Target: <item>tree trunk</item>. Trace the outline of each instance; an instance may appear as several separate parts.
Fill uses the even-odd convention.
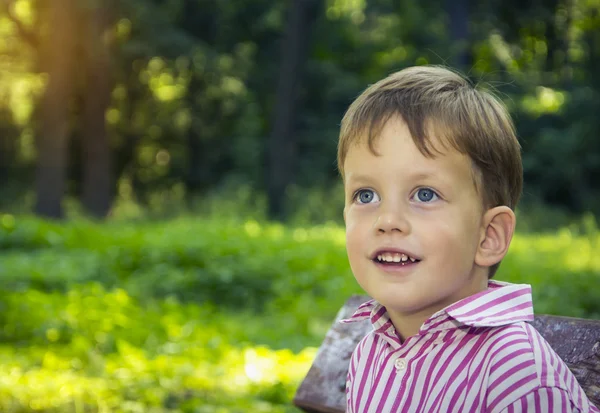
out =
[[[563,66],[561,69],[561,73],[564,80],[564,88],[568,91],[572,90],[573,86],[573,74],[575,63],[571,57],[569,52],[571,47],[569,35],[573,21],[573,17],[576,12],[576,3],[572,0],[565,0],[564,4],[566,11],[565,31],[563,35],[563,42],[562,40],[563,51],[565,58]]]
[[[470,50],[469,33],[469,0],[446,0],[446,9],[449,20],[449,33],[452,44],[452,48],[455,52],[453,58],[453,64],[462,71],[468,72],[472,63],[472,59]]]
[[[200,137],[197,131],[199,128],[190,128],[186,135],[187,139],[187,152],[188,166],[185,177],[185,185],[188,195],[193,195],[188,200],[192,200],[194,194],[195,196],[205,183],[204,175],[203,158],[204,153],[202,144],[200,141]]]
[[[16,167],[15,159],[17,159],[16,143],[15,143],[18,137],[18,132],[14,126],[14,121],[10,113],[5,109],[0,109],[0,187],[7,187],[11,177],[11,171]]]
[[[83,169],[82,192],[82,202],[85,209],[92,215],[99,218],[106,217],[111,207],[113,191],[113,181],[111,171],[111,154],[109,138],[106,127],[105,114],[110,105],[113,82],[111,75],[111,51],[104,34],[112,22],[109,9],[111,4],[102,2],[86,11],[85,19],[88,23],[87,31],[88,37],[86,52],[86,86],[83,98],[82,129],[82,163]]]
[[[187,166],[184,181],[186,192],[187,201],[191,207],[194,196],[201,190],[203,185],[206,185],[205,166],[206,161],[202,139],[203,132],[201,122],[193,120],[186,134],[186,138]],[[189,107],[194,107],[197,94],[202,93],[201,88],[201,84],[194,73],[187,87],[187,98]]]
[[[268,148],[267,182],[268,210],[270,218],[281,220],[285,218],[284,204],[286,187],[292,182],[296,153],[296,146],[294,128],[297,111],[297,92],[299,88],[302,67],[306,58],[309,35],[316,16],[316,10],[319,0],[291,0],[288,12],[287,24],[281,50],[281,60],[276,98],[275,102],[272,128]]]
[[[48,30],[43,38],[40,53],[40,69],[48,75],[48,82],[38,110],[39,121],[36,138],[37,154],[36,182],[35,186],[36,196],[35,212],[39,215],[54,218],[63,218],[63,212],[61,203],[66,189],[67,139],[70,123],[70,105],[72,96],[74,71],[75,7],[74,0],[51,0],[44,11],[48,14],[43,21],[48,21]]]

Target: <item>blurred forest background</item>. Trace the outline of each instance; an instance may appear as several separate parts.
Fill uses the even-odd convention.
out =
[[[313,221],[339,220],[342,198],[338,196],[339,182],[334,160],[339,121],[352,99],[369,84],[400,68],[417,64],[448,64],[468,74],[476,82],[489,83],[508,105],[516,121],[524,152],[526,189],[523,207],[546,205],[567,214],[600,213],[600,137],[600,6],[598,0],[549,0],[515,1],[318,0],[276,1],[254,0],[51,0],[1,0],[0,5],[0,203],[5,211],[32,211],[45,217],[65,217],[65,209],[98,217],[134,211],[133,204],[160,216],[204,209],[210,196],[239,200],[270,218],[289,219],[299,215]]]
[[[290,402],[336,313],[350,295],[361,292],[348,267],[341,224],[343,197],[335,163],[339,123],[347,106],[369,84],[405,66],[442,63],[456,68],[499,95],[513,114],[524,153],[525,193],[518,212],[518,232],[496,278],[532,284],[536,312],[600,319],[600,234],[597,223],[600,207],[600,0],[0,0],[0,410],[4,412],[299,413]]]

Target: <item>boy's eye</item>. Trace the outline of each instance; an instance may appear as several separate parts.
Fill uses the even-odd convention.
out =
[[[418,202],[423,202],[425,203],[433,201],[438,199],[438,196],[436,192],[429,188],[421,188],[414,194],[413,199],[414,200]]]
[[[354,200],[360,204],[366,204],[380,201],[379,196],[375,191],[368,189],[364,189],[357,191],[354,196]]]

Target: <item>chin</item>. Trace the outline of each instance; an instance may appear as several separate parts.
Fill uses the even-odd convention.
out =
[[[388,292],[383,294],[378,294],[375,300],[387,308],[392,309],[397,312],[408,313],[416,312],[423,309],[429,306],[421,300],[415,300],[415,297],[406,297],[402,295],[397,294],[393,294],[393,292]]]

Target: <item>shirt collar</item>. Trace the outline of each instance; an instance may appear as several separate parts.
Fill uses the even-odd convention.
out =
[[[488,289],[458,301],[432,315],[420,328],[420,334],[446,330],[463,326],[472,327],[495,327],[533,320],[533,309],[531,293],[531,286],[526,284],[513,284],[491,280],[488,283]],[[358,307],[356,311],[350,318],[341,320],[342,324],[370,319],[376,333],[390,332],[393,326],[385,308],[375,300],[369,300]]]

